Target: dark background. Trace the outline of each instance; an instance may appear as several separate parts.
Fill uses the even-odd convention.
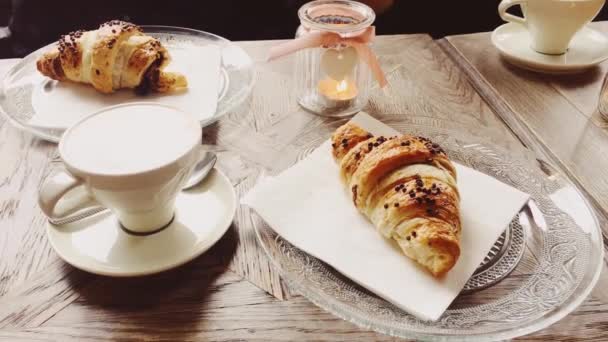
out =
[[[128,20],[140,25],[155,24],[189,27],[218,34],[232,40],[250,40],[292,38],[298,25],[297,10],[306,0],[168,0],[160,1],[110,0],[98,1],[76,0],[0,0],[0,58],[21,57],[38,48],[56,40],[62,34],[78,29],[96,29],[100,23],[112,19]],[[485,31],[490,31],[502,23],[497,11],[499,0],[434,0],[363,0],[378,12],[376,24],[378,34],[415,33],[428,33],[437,38],[447,35]],[[608,13],[604,8],[596,20],[608,19]]]

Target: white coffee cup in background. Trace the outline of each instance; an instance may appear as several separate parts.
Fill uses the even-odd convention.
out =
[[[502,19],[509,22],[519,23],[525,26],[529,32],[532,39],[532,49],[541,53],[558,55],[566,52],[571,40],[580,29],[594,19],[604,4],[606,0],[502,0],[498,9]],[[507,9],[515,5],[521,5],[524,18],[507,13]]]
[[[85,118],[66,131],[59,144],[59,152],[64,163],[66,171],[60,171],[48,177],[39,191],[39,203],[42,210],[48,217],[55,218],[57,205],[67,192],[82,186],[91,199],[112,210],[125,229],[138,233],[147,233],[161,228],[172,221],[176,196],[186,182],[199,158],[202,135],[200,123],[195,116],[169,106],[151,103],[130,103],[106,108]],[[75,203],[72,207],[78,207],[83,203]]]

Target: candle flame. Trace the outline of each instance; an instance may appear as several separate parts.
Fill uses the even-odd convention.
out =
[[[329,99],[338,101],[351,100],[357,96],[357,85],[348,79],[346,79],[339,81],[330,78],[326,78],[318,82],[318,90],[321,95]]]
[[[342,80],[337,84],[336,89],[339,92],[345,92],[348,88],[348,84],[346,80]]]

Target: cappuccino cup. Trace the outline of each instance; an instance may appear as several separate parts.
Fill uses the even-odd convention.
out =
[[[502,0],[498,8],[499,14],[503,20],[524,25],[530,34],[532,43],[531,48],[540,53],[558,55],[566,52],[571,40],[578,31],[595,18],[604,4],[606,0]],[[516,5],[521,5],[524,18],[507,13],[508,8]]]
[[[200,123],[195,116],[172,107],[153,103],[131,103],[108,107],[81,120],[65,132],[59,144],[59,152],[66,170],[59,171],[46,178],[39,192],[39,206],[47,217],[55,219],[66,216],[66,212],[92,204],[105,206],[112,211],[125,229],[137,233],[149,233],[161,229],[172,221],[174,214],[175,199],[188,179],[199,158],[202,135]],[[69,196],[78,200],[60,201],[69,192],[79,187],[86,196]],[[70,203],[70,208],[64,209],[62,215],[57,215],[58,203]]]

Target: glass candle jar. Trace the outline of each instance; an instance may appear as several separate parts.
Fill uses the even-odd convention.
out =
[[[345,40],[334,44],[311,48],[298,51],[296,56],[295,73],[299,93],[299,102],[302,107],[314,113],[325,116],[339,117],[351,115],[361,110],[368,102],[372,79],[372,74],[369,66],[362,61],[355,47],[347,43],[349,38],[357,37],[367,30],[375,19],[375,13],[370,7],[358,2],[346,0],[316,0],[303,5],[298,12],[301,24],[296,33],[296,38],[300,38],[313,33],[325,32],[337,34]]]

